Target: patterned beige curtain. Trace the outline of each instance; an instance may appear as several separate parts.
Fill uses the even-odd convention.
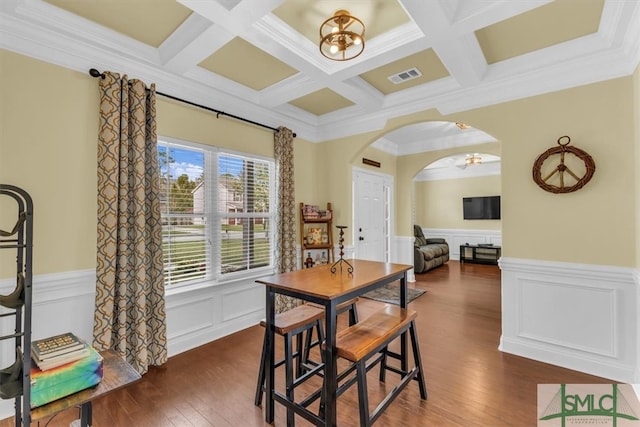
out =
[[[277,201],[276,213],[277,217],[276,256],[276,270],[280,273],[288,272],[296,270],[296,246],[295,239],[297,229],[295,219],[296,206],[295,199],[293,134],[291,130],[281,126],[274,136],[274,153],[276,165],[277,187],[276,197]],[[276,293],[275,308],[276,313],[280,313],[300,305],[301,301]]]
[[[98,350],[113,349],[123,356],[141,374],[147,371],[149,365],[159,365],[167,361],[166,328],[163,276],[162,241],[159,199],[155,97],[155,85],[149,91],[140,80],[128,81],[126,75],[121,78],[118,74],[106,72],[100,82],[100,123],[98,149],[98,216],[96,305],[94,324],[94,345]]]

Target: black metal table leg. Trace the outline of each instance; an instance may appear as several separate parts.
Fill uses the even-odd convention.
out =
[[[400,350],[401,358],[400,362],[402,372],[407,372],[408,366],[407,343],[407,338],[408,332],[403,332],[400,338]],[[406,309],[408,308],[407,297],[407,285],[406,272],[400,280],[400,302],[401,308]]]
[[[275,302],[275,294],[270,286],[266,290],[266,345],[267,349],[266,354],[266,373],[265,396],[266,400],[265,405],[265,419],[267,423],[273,423],[275,414],[275,403],[273,393],[275,378],[274,360],[275,356],[274,340]]]
[[[92,424],[92,407],[91,400],[87,402],[82,404],[80,408],[80,413],[81,427],[90,427]]]
[[[325,425],[329,427],[333,427],[337,425],[336,401],[337,399],[337,356],[335,351],[336,341],[337,317],[335,301],[331,301],[325,308],[325,320],[326,324],[325,339],[325,409]]]

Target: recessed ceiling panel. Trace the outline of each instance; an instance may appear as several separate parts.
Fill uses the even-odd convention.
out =
[[[198,65],[204,68],[255,90],[261,90],[297,73],[297,70],[238,37],[236,37]]]
[[[126,0],[94,1],[64,0],[44,0],[49,3],[104,26],[153,47],[159,47],[165,39],[173,33],[186,19],[192,11],[173,0],[134,1]]]
[[[290,102],[291,104],[316,115],[322,115],[346,107],[353,105],[351,101],[345,98],[329,89],[326,88],[294,100]]]
[[[335,11],[343,9],[347,10],[353,15],[362,20],[365,26],[365,40],[369,40],[411,20],[397,0],[325,0],[321,1],[315,0],[288,0],[272,12],[289,25],[314,43],[319,43],[319,28],[324,21],[332,16]]]
[[[365,80],[385,95],[412,87],[445,77],[449,75],[447,70],[442,63],[433,49],[425,50],[359,75]],[[395,85],[388,77],[407,70],[416,67],[422,75],[421,76]]]
[[[597,32],[605,0],[557,0],[538,8],[479,30],[475,33],[482,50],[488,63],[494,63]]]

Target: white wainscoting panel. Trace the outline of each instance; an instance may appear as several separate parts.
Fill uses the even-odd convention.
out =
[[[450,259],[455,260],[460,260],[460,246],[466,244],[475,245],[479,243],[489,243],[498,246],[502,245],[501,230],[482,230],[460,229],[445,229],[423,228],[424,235],[428,238],[444,238],[449,245],[450,255]]]
[[[70,331],[86,341],[91,342],[93,335],[93,323],[96,279],[95,270],[76,271],[34,276],[32,286],[32,339],[39,339]],[[15,280],[1,280],[0,285],[0,294],[7,294],[15,288]],[[14,317],[6,317],[0,319],[3,331],[10,328],[13,333]],[[4,367],[6,360],[4,350],[0,362],[0,367]],[[13,344],[5,341],[1,345],[7,345],[12,349]],[[12,350],[7,355],[12,359],[14,355]]]
[[[168,340],[168,355],[172,356],[257,324],[264,317],[265,297],[265,286],[256,284],[255,278],[212,286],[171,290],[166,295],[167,330]],[[95,269],[33,276],[33,338],[36,339],[71,331],[88,342],[92,342],[96,276]],[[0,343],[0,368],[8,366],[14,361],[13,341],[8,340]],[[0,400],[0,420],[14,415],[13,400]],[[5,335],[13,333],[13,317],[0,318],[0,334]],[[15,280],[0,280],[0,294],[7,294],[15,288]],[[0,306],[0,312],[6,312]]]
[[[264,317],[265,303],[265,291],[264,286],[255,283],[255,278],[235,282],[177,292],[169,292],[166,297],[167,315],[168,354],[172,356],[207,343],[256,324]]]
[[[96,275],[94,270],[75,271],[34,276],[32,284],[32,339],[39,339],[70,331],[88,342],[92,342]],[[0,353],[0,369],[9,366],[16,359],[12,340],[2,341]],[[13,404],[14,400],[0,400],[0,420],[14,415]],[[2,335],[14,332],[14,317],[2,317],[0,321],[2,328]],[[0,294],[9,294],[15,287],[15,280],[0,280]]]
[[[391,262],[394,263],[414,265],[414,259],[413,261],[414,253],[413,248],[414,236],[395,236],[392,238],[391,251]],[[415,277],[414,270],[412,269],[407,272],[407,280],[410,282],[415,282]]]
[[[637,269],[586,264],[565,263],[502,257],[499,263],[502,273],[502,335],[499,348],[503,351],[614,380],[629,383],[640,383],[640,286]]]

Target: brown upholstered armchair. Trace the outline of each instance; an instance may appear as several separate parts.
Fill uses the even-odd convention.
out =
[[[423,273],[434,268],[442,265],[449,260],[449,246],[445,239],[441,238],[426,238],[420,225],[414,225],[414,273]]]

